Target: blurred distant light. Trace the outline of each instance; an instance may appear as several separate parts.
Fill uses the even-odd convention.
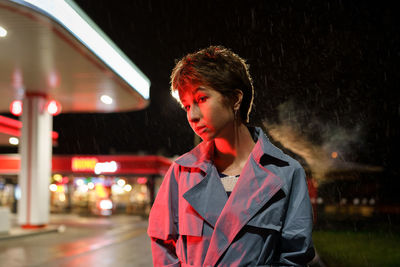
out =
[[[341,198],[340,200],[340,204],[344,205],[347,204],[347,199],[345,198]]]
[[[101,209],[100,214],[104,216],[110,216],[112,214],[112,210],[105,210]]]
[[[88,192],[89,189],[87,185],[85,184],[82,185],[77,188],[78,193],[79,192],[84,193]]]
[[[376,203],[374,198],[371,198],[369,201],[370,206],[371,205],[375,205],[375,203]]]
[[[336,152],[332,152],[331,155],[332,158],[335,159],[338,157],[338,153]]]
[[[147,193],[147,187],[145,186],[141,186],[140,191],[145,194]]]
[[[126,184],[125,180],[123,179],[119,179],[117,182],[118,185],[122,187]]]
[[[93,182],[89,182],[88,185],[88,189],[91,189],[89,190],[94,189],[95,185]]]
[[[38,0],[27,0],[19,2],[32,4],[37,9],[42,10],[63,26],[90,50],[95,54],[118,75],[127,83],[138,91],[145,99],[149,99],[150,84],[149,80],[129,59],[101,30],[73,1]]]
[[[20,100],[16,100],[12,102],[10,106],[10,111],[13,115],[18,116],[20,116],[22,114],[23,108],[22,101]]]
[[[57,185],[55,184],[50,184],[49,187],[50,191],[55,192],[57,191]]]
[[[175,91],[171,91],[173,92],[171,93],[174,98],[179,102],[180,102],[179,93],[177,90],[173,90]]]
[[[363,198],[361,201],[362,205],[367,205],[368,203],[368,199],[367,198]]]
[[[145,199],[144,195],[142,194],[137,194],[136,198],[138,202],[143,202]]]
[[[95,187],[95,192],[98,198],[107,198],[109,195],[109,191],[104,184],[101,183],[97,183]]]
[[[65,188],[67,188],[63,185],[57,185],[57,192],[62,193],[64,193],[65,192]]]
[[[355,205],[359,205],[360,203],[360,199],[358,198],[354,198],[353,201],[354,206]]]
[[[75,182],[77,186],[81,186],[85,184],[84,180],[82,179],[77,179]]]
[[[323,204],[324,200],[323,202],[323,198],[319,197],[317,199],[317,204]]]
[[[62,178],[61,183],[63,184],[67,184],[69,182],[69,178],[66,176]]]
[[[9,143],[12,145],[18,145],[19,143],[19,139],[15,137],[10,137],[9,139]]]
[[[54,174],[53,177],[54,180],[58,182],[61,182],[63,178],[61,174]]]
[[[132,190],[132,186],[128,184],[126,184],[123,188],[126,192],[130,192]]]
[[[7,36],[7,30],[1,26],[0,27],[0,37],[4,37]]]
[[[59,194],[59,199],[62,203],[63,202],[66,200],[65,194]]]
[[[60,80],[58,74],[55,72],[51,72],[48,77],[48,84],[49,84],[51,88],[55,88],[59,86],[60,82]]]
[[[61,105],[58,101],[54,100],[52,100],[48,102],[47,106],[47,110],[51,115],[55,116],[61,113]]]
[[[57,229],[58,232],[60,233],[64,233],[66,229],[66,226],[64,225],[60,225]]]
[[[111,190],[112,188],[112,193],[115,194],[122,194],[123,192],[123,188],[117,184],[113,184],[115,185],[112,185]]]
[[[140,184],[146,184],[147,182],[147,178],[145,177],[140,177],[137,179],[137,183]]]
[[[21,189],[19,185],[16,185],[15,188],[14,192],[14,196],[16,200],[20,200],[21,198]]]
[[[20,92],[18,94],[24,95],[23,82],[23,78],[21,69],[17,68],[15,68],[12,74],[12,84],[14,88],[15,89]]]
[[[112,209],[113,205],[111,200],[107,199],[102,199],[104,200],[101,200],[99,205],[102,210],[108,210]]]
[[[102,95],[100,99],[103,103],[109,105],[113,103],[113,99],[109,96],[107,95]]]

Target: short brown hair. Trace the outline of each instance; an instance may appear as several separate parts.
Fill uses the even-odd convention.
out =
[[[177,62],[172,72],[170,81],[171,87],[171,92],[184,90],[187,84],[201,83],[211,87],[229,99],[233,99],[236,95],[235,90],[240,89],[243,93],[243,97],[240,109],[240,116],[243,122],[249,122],[249,115],[252,107],[254,95],[254,89],[252,79],[249,72],[249,68],[244,59],[223,46],[210,46],[197,52],[188,54]]]

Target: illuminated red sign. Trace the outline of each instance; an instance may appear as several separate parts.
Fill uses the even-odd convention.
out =
[[[97,158],[92,157],[88,158],[84,157],[73,157],[72,159],[72,163],[71,167],[74,172],[94,172],[95,174],[108,173],[115,173],[118,169],[118,165],[115,161],[105,162],[99,162]]]
[[[96,165],[98,162],[97,158],[87,158],[77,157],[73,157],[71,163],[72,161],[71,167],[73,171],[87,171],[94,172]]]

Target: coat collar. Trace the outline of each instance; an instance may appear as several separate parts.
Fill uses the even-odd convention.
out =
[[[228,200],[217,171],[215,167],[212,163],[212,158],[214,146],[213,141],[201,143],[190,152],[177,159],[176,163],[185,167],[201,169],[205,174],[204,178],[198,183],[186,191],[183,196],[190,204],[214,229],[210,242],[210,246],[205,259],[205,265],[215,265],[218,260],[237,234],[248,221],[275,195],[284,184],[284,180],[260,163],[265,154],[271,159],[286,163],[287,157],[282,151],[272,145],[260,128],[256,128],[254,137],[258,139],[243,169],[237,184]]]
[[[252,153],[251,153],[256,162],[260,163],[261,157],[266,154],[275,158],[282,161],[287,161],[287,156],[279,149],[272,144],[264,133],[259,127],[255,127],[254,132],[254,137],[259,141],[257,141],[255,146],[253,149]]]
[[[198,168],[205,172],[209,169],[209,165],[212,164],[214,151],[214,141],[213,140],[206,142],[202,142],[197,146],[174,161],[184,167],[194,168]],[[259,163],[261,158],[264,154],[266,154],[280,160],[285,161],[287,160],[286,156],[281,150],[277,148],[270,142],[268,138],[264,133],[259,127],[255,127],[254,130],[253,138],[256,143],[251,153],[254,159]]]
[[[203,141],[193,149],[190,151],[181,156],[177,159],[174,161],[178,164],[184,167],[194,168],[198,168],[205,172],[206,172],[212,162],[214,150],[214,141],[210,141],[206,142]]]

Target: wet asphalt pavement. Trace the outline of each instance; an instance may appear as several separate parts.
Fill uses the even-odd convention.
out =
[[[150,240],[146,234],[147,224],[147,220],[137,216],[115,215],[107,218],[95,217],[82,217],[75,215],[51,215],[49,226],[60,231],[51,231],[30,235],[21,235],[14,238],[0,239],[0,266],[12,267],[17,266],[66,266],[70,267],[81,266],[87,267],[94,266],[152,266]]]

